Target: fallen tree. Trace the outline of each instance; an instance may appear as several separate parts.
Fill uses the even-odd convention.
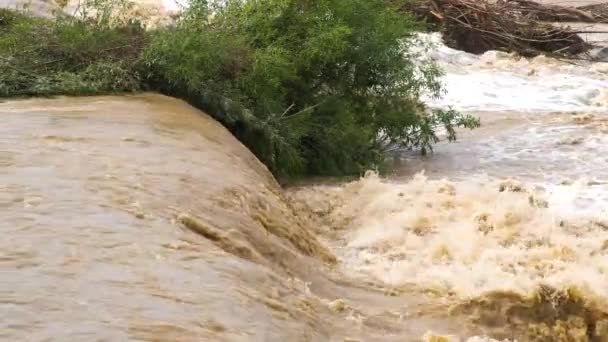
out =
[[[590,21],[594,20],[593,16],[579,9],[542,5],[533,1],[523,0],[498,1],[494,2],[481,0],[424,0],[405,6],[404,9],[413,12],[416,16],[436,25],[443,34],[446,44],[451,47],[478,54],[491,50],[498,50],[516,52],[523,56],[530,57],[542,54],[563,57],[573,57],[589,50],[593,47],[579,36],[577,31],[569,27],[546,22],[543,20],[554,21],[561,20]]]

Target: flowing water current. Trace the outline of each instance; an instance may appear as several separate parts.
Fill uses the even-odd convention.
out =
[[[355,182],[296,186],[282,190],[263,165],[215,121],[180,101],[156,95],[6,101],[0,104],[0,207],[3,237],[0,241],[0,340],[13,341],[501,341],[608,341],[608,63],[572,63],[540,57],[529,60],[498,52],[476,56],[449,49],[430,36],[438,45],[429,53],[445,68],[446,95],[441,99],[428,99],[430,106],[455,108],[481,117],[482,129],[461,132],[458,143],[438,145],[429,157],[403,151],[400,165],[391,176],[382,178],[371,172]]]

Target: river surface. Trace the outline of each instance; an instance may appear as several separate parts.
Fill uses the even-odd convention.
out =
[[[421,313],[405,321],[402,317],[412,310],[432,310],[432,301],[408,296],[398,297],[396,290],[374,281],[361,282],[345,277],[332,250],[315,237],[318,232],[306,215],[298,215],[266,168],[218,123],[180,101],[156,95],[120,97],[65,98],[0,102],[0,202],[3,239],[0,243],[0,340],[14,341],[341,341],[353,335],[371,341],[402,340],[404,336],[422,336],[429,326],[451,327],[454,321]]]
[[[429,106],[453,107],[482,117],[482,129],[461,132],[458,143],[438,145],[428,157],[402,152],[402,166],[385,179],[371,172],[351,183],[280,188],[265,167],[218,123],[182,102],[150,93],[138,96],[15,100],[0,103],[0,206],[3,238],[0,242],[0,339],[8,341],[499,341],[608,341],[608,63],[566,63],[541,57],[528,60],[497,52],[475,56],[445,48],[433,37],[438,46],[429,53],[445,68],[446,95],[441,99],[428,99]]]

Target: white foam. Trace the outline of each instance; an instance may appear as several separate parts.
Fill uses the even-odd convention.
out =
[[[542,283],[557,287],[576,286],[591,289],[604,297],[608,297],[608,245],[608,231],[602,227],[608,215],[606,202],[601,198],[593,198],[594,194],[607,192],[605,187],[591,191],[584,181],[569,185],[545,186],[543,191],[536,191],[533,184],[505,183],[482,176],[476,176],[461,182],[427,179],[422,173],[406,183],[394,183],[383,180],[372,174],[358,181],[339,188],[315,189],[304,190],[308,196],[317,196],[325,191],[330,191],[337,207],[330,214],[332,228],[345,229],[344,245],[337,249],[346,273],[375,278],[389,285],[400,286],[408,284],[454,293],[463,298],[474,297],[489,291],[506,290],[529,294]]]
[[[161,0],[161,4],[163,8],[164,9],[169,12],[173,13],[177,13],[181,11],[188,6],[188,0]]]
[[[426,99],[427,103],[435,107],[446,107],[451,106],[457,109],[473,111],[515,111],[538,112],[603,111],[608,109],[607,93],[608,85],[608,64],[581,62],[577,65],[544,57],[529,59],[521,58],[501,52],[491,51],[479,56],[452,49],[444,45],[437,34],[421,35],[422,40],[435,46],[427,53],[447,72],[443,78],[446,94],[440,99]]]

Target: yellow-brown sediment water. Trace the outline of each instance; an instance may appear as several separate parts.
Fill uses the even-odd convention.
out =
[[[302,212],[310,212],[337,255],[346,274],[361,281],[375,279],[401,293],[423,292],[446,304],[448,316],[466,316],[472,326],[482,326],[485,333],[499,339],[577,341],[607,337],[608,315],[607,305],[608,235],[604,213],[586,217],[568,215],[561,206],[555,206],[552,196],[547,190],[529,189],[514,180],[493,180],[486,177],[463,181],[431,180],[420,173],[407,183],[384,180],[372,173],[361,180],[344,186],[318,186],[291,190],[293,202],[300,203]]]
[[[608,225],[602,206],[603,186],[600,173],[551,186],[548,180],[516,179],[494,175],[465,175],[471,163],[449,169],[438,155],[424,159],[411,155],[406,168],[388,179],[371,172],[352,184],[312,185],[282,190],[264,166],[219,124],[183,102],[158,95],[149,94],[136,96],[15,100],[0,103],[0,163],[2,226],[0,305],[3,311],[1,340],[278,341],[402,341],[602,340],[607,325],[605,309]],[[513,134],[521,127],[498,120],[472,136],[464,136],[462,146],[491,144],[475,152],[481,159],[493,149],[490,132],[497,127]],[[543,127],[570,125],[599,134],[597,115],[569,115],[543,119]],[[551,133],[538,141],[558,150],[583,144],[560,144]],[[504,174],[516,173],[519,164],[502,163]],[[409,173],[418,166],[433,170],[432,175]],[[578,166],[561,166],[564,175],[576,172]],[[448,147],[456,150],[457,145],[438,145],[438,154]],[[439,169],[455,177],[441,176]]]
[[[0,339],[8,341],[89,341],[94,340],[135,341],[400,341],[420,338],[429,329],[458,332],[457,321],[433,315],[436,306],[435,299],[398,293],[376,281],[363,282],[346,276],[338,266],[336,255],[306,216],[298,214],[268,170],[220,124],[179,100],[150,94],[135,96],[13,100],[0,103],[0,202],[3,239],[0,243],[0,311]]]
[[[14,341],[69,340],[148,340],[152,341],[251,340],[251,336],[271,340],[297,340],[302,336],[318,339],[326,333],[299,276],[310,272],[308,268],[334,264],[334,256],[291,214],[278,186],[264,166],[220,125],[198,111],[179,101],[155,95],[143,96],[13,101],[0,104],[1,125],[0,152],[0,202],[3,232],[0,256],[3,271],[0,289],[0,304],[2,308],[1,339]]]

